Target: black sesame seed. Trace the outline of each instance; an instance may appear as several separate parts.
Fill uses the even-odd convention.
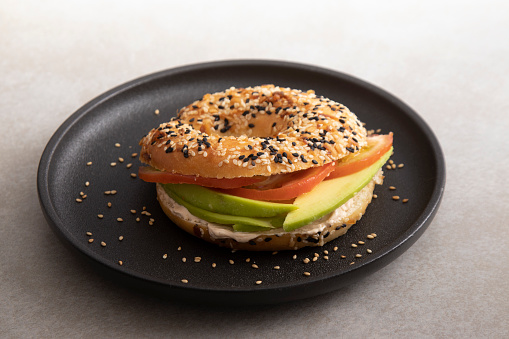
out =
[[[249,126],[249,128],[254,128],[255,126],[255,125],[251,123],[247,126]]]
[[[240,160],[241,160],[245,158],[245,155],[242,155],[237,158]]]
[[[266,242],[268,242],[272,240],[272,238],[270,237],[268,237],[263,240]]]
[[[346,147],[346,148],[349,152],[353,153],[356,151],[351,147]]]
[[[168,147],[165,151],[167,153],[171,153],[174,149],[172,147]]]
[[[312,162],[314,164],[318,164],[318,162],[317,161],[313,159]]]

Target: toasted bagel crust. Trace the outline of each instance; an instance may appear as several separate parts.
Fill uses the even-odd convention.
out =
[[[177,117],[152,130],[140,141],[141,149],[140,158],[142,162],[162,171],[187,175],[196,175],[209,178],[227,178],[260,176],[291,172],[317,166],[321,166],[355,152],[366,145],[366,131],[355,115],[344,106],[331,100],[316,96],[313,91],[302,92],[298,90],[277,87],[272,84],[250,88],[231,88],[223,92],[212,94],[206,94],[203,98],[180,110]]]
[[[372,199],[375,184],[382,184],[384,180],[381,169],[371,182],[346,203],[333,212],[318,221],[324,226],[315,228],[304,227],[291,232],[285,232],[281,229],[264,232],[236,232],[229,226],[210,223],[191,214],[182,206],[169,197],[162,186],[157,183],[157,198],[165,214],[179,227],[190,234],[209,242],[221,246],[239,250],[262,251],[294,250],[308,246],[322,246],[326,243],[342,235],[361,218]],[[244,238],[238,236],[243,234]]]

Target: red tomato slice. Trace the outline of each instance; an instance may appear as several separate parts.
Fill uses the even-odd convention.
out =
[[[167,172],[159,171],[151,167],[139,167],[138,177],[147,182],[162,183],[162,184],[171,183],[179,183],[194,184],[206,187],[229,189],[252,185],[258,182],[265,180],[265,177],[260,176],[252,177],[226,178],[219,179],[215,178],[210,178],[188,175],[175,174]]]
[[[267,179],[272,187],[277,186],[279,182],[284,180],[287,181],[280,186],[282,187],[267,189],[259,189],[239,188],[224,190],[220,190],[221,192],[250,199],[259,200],[272,200],[277,201],[286,200],[290,200],[300,195],[310,191],[330,174],[334,169],[334,162],[318,167],[316,167],[280,176],[275,181],[273,178]],[[264,182],[258,183],[262,187]]]
[[[392,147],[393,139],[393,134],[391,133],[387,135],[375,135],[367,137],[367,145],[357,153],[346,157],[337,162],[335,169],[327,178],[327,180],[352,174],[361,170],[373,164]]]

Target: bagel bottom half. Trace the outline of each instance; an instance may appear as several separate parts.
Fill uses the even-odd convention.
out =
[[[197,237],[220,246],[238,250],[266,251],[294,250],[308,246],[322,246],[326,243],[342,235],[361,218],[372,199],[375,184],[383,184],[383,173],[380,169],[372,180],[352,198],[332,212],[310,224],[290,232],[286,232],[281,228],[260,232],[235,232],[232,227],[206,221],[190,214],[186,208],[169,197],[161,185],[157,183],[157,198],[165,214],[178,226],[185,231]]]

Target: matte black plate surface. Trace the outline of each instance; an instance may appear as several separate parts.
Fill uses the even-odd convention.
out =
[[[414,111],[399,100],[381,89],[345,74],[311,66],[284,62],[247,60],[199,64],[169,70],[149,75],[120,86],[96,98],[78,110],[58,129],[49,142],[41,158],[38,174],[38,187],[41,206],[51,227],[63,241],[92,262],[99,270],[115,280],[157,295],[176,299],[241,304],[274,303],[310,297],[337,289],[354,282],[388,264],[413,244],[430,223],[438,208],[445,184],[445,168],[443,156],[436,138],[425,123]],[[319,248],[307,248],[294,252],[265,253],[233,251],[209,244],[189,235],[173,225],[161,210],[156,199],[154,186],[130,176],[138,171],[139,161],[131,155],[139,151],[138,141],[152,128],[174,116],[177,110],[208,93],[223,90],[232,86],[242,87],[268,83],[305,90],[314,89],[316,93],[342,103],[356,113],[369,129],[381,129],[382,133],[393,131],[395,152],[392,158],[396,164],[404,163],[404,168],[387,170],[384,185],[376,188],[377,199],[373,201],[362,220],[345,235]],[[317,261],[304,264],[302,259],[313,258],[315,252],[320,255]],[[406,203],[391,200],[395,194],[410,200]],[[374,232],[378,236],[371,240],[365,237]],[[354,249],[350,244],[365,241]],[[328,250],[328,260],[324,259],[324,250]],[[389,191],[388,186],[395,186],[397,191]],[[144,206],[151,215],[142,214]],[[117,194],[104,194],[115,189]],[[150,217],[156,221],[149,226]]]

